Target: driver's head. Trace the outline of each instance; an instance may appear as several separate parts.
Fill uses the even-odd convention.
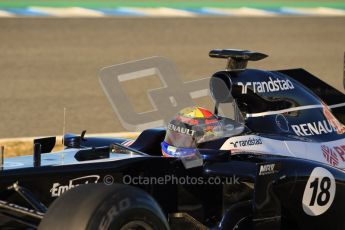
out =
[[[162,152],[164,156],[171,157],[177,157],[189,155],[195,153],[198,143],[204,142],[214,138],[221,129],[221,125],[218,117],[211,112],[203,108],[199,107],[189,107],[182,110],[178,113],[174,119],[169,122],[165,138],[161,145],[162,145]]]

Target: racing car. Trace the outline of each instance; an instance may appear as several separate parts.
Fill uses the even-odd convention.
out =
[[[245,50],[216,49],[210,51],[209,57],[227,59],[226,69],[215,73],[208,79],[209,89],[201,91],[197,81],[189,85],[189,89],[210,94],[214,102],[214,115],[226,130],[221,128],[198,139],[193,136],[201,130],[170,125],[165,129],[166,119],[156,119],[156,115],[170,115],[185,106],[185,100],[181,100],[184,87],[170,88],[166,85],[162,89],[150,92],[151,101],[162,101],[151,114],[138,114],[132,120],[127,112],[122,118],[124,126],[145,128],[136,139],[106,137],[88,137],[84,131],[80,134],[67,134],[63,136],[64,150],[51,153],[56,141],[56,137],[39,138],[34,140],[34,155],[1,159],[0,188],[0,227],[4,229],[169,229],[345,229],[345,221],[340,214],[345,212],[345,139],[345,110],[345,95],[303,69],[293,69],[270,71],[246,68],[249,61],[260,61],[268,56],[262,53]],[[110,89],[122,81],[155,73],[167,73],[170,78],[164,78],[166,83],[176,84],[172,71],[164,58],[154,57],[149,59],[103,68],[100,72],[101,83],[117,114],[123,114],[123,109],[130,112],[131,108],[115,105],[126,99],[121,88]],[[162,154],[162,147],[168,132],[176,132],[185,139],[196,141],[192,151],[185,154],[167,157]],[[188,93],[186,97],[195,98],[198,93]],[[170,150],[177,151],[180,146],[169,146]],[[138,126],[136,118],[145,118]]]

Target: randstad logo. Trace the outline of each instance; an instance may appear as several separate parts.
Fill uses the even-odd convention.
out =
[[[248,86],[252,86],[252,89],[254,93],[260,93],[273,92],[289,90],[295,89],[291,81],[287,79],[288,80],[283,80],[277,79],[273,80],[270,76],[269,78],[269,81],[265,82],[247,82],[245,83],[239,82],[236,84],[242,87],[242,94],[247,94],[247,90]]]

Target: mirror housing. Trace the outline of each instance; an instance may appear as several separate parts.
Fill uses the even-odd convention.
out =
[[[210,88],[210,92],[213,98],[216,102],[216,104],[225,103],[229,103],[233,101],[233,98],[231,93],[232,91],[232,83],[230,75],[230,72],[225,71],[221,71],[216,73],[211,77],[209,86]]]

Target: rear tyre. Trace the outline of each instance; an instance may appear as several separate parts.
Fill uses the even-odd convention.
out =
[[[92,230],[96,229],[105,230],[112,229],[127,230],[131,229],[156,230],[165,230],[169,229],[167,221],[163,213],[158,205],[151,196],[142,190],[131,186],[118,184],[109,186],[102,184],[90,184],[79,186],[65,193],[59,198],[53,202],[49,208],[47,213],[39,225],[39,230],[58,230],[62,229],[67,230],[85,230],[83,229]]]

